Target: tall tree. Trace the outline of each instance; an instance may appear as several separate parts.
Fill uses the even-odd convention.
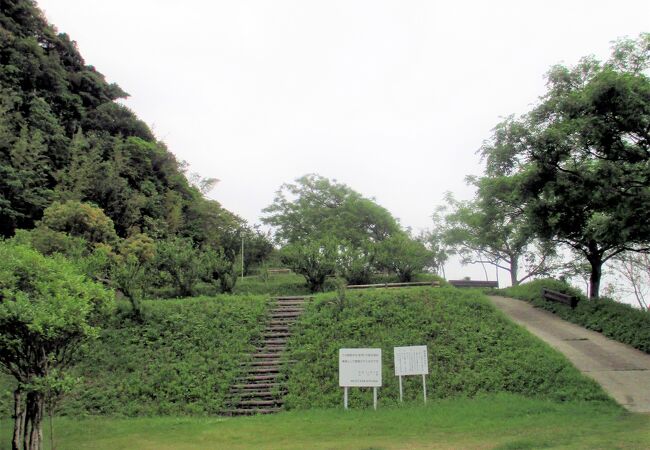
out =
[[[650,128],[650,80],[645,72],[650,66],[650,34],[641,34],[637,41],[621,40],[614,45],[612,58],[604,64],[592,58],[583,58],[576,67],[554,66],[547,75],[548,92],[531,112],[518,119],[510,118],[496,128],[493,138],[483,147],[483,155],[487,158],[487,176],[516,178],[520,184],[521,202],[526,205],[526,215],[538,236],[567,245],[584,256],[591,266],[589,296],[596,299],[599,294],[603,263],[624,251],[650,251]]]

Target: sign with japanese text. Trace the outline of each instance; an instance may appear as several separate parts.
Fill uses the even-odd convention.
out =
[[[419,375],[425,375],[429,373],[427,347],[425,346],[410,346],[406,347],[394,347],[394,356],[395,374],[396,376]]]
[[[339,349],[339,386],[344,387],[381,387],[382,383],[382,370],[381,349],[371,348],[357,348],[355,349]]]

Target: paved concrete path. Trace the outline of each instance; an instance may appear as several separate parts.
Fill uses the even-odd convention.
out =
[[[509,317],[562,353],[582,372],[595,380],[618,402],[630,411],[650,413],[650,355],[605,337],[601,334],[568,322],[547,311],[535,308],[526,302],[505,297],[489,296],[493,303]]]

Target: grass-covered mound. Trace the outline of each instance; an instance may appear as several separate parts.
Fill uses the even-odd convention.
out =
[[[588,300],[580,292],[561,281],[550,279],[542,279],[496,291],[499,294],[528,301],[536,306],[552,312],[564,319],[601,333],[620,342],[625,343],[650,354],[650,312],[646,311],[606,298],[600,298],[596,300]],[[542,296],[542,287],[571,294],[582,298],[574,309],[561,303],[544,300]]]
[[[450,288],[409,288],[393,290],[370,290],[362,292],[347,292],[343,308],[334,294],[321,294],[309,305],[289,343],[289,359],[297,361],[287,369],[288,383],[287,408],[333,407],[342,403],[342,390],[338,386],[338,349],[348,347],[381,347],[383,359],[383,387],[379,390],[382,405],[398,403],[398,379],[394,376],[393,346],[427,345],[429,349],[430,375],[426,378],[430,398],[444,398],[458,396],[474,396],[481,393],[507,392],[554,400],[608,400],[607,396],[595,382],[582,376],[564,357],[507,319],[481,293]],[[411,400],[422,396],[420,377],[405,378],[405,398]],[[370,406],[372,395],[366,390],[350,389],[351,407]]]
[[[72,371],[73,375],[82,376],[82,382],[61,402],[60,413],[74,415],[92,414],[132,416],[154,415],[214,414],[224,407],[224,398],[233,380],[239,373],[240,355],[250,353],[253,340],[261,335],[267,305],[264,296],[220,296],[212,298],[200,298],[145,302],[146,323],[140,324],[124,318],[124,314],[118,314],[112,323],[103,330],[99,339],[91,343],[80,362]],[[11,406],[8,393],[12,384],[5,381],[2,409],[5,417]]]

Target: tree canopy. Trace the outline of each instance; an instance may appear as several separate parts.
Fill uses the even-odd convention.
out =
[[[297,179],[294,183],[283,184],[277,193],[273,203],[262,211],[268,215],[262,219],[263,223],[274,226],[276,239],[282,243],[295,243],[313,237],[327,234],[340,241],[345,241],[357,246],[367,241],[378,242],[397,232],[400,228],[396,219],[384,208],[345,185],[314,174],[309,174]]]
[[[598,297],[603,264],[615,255],[628,250],[648,251],[650,238],[650,82],[646,72],[650,66],[650,34],[645,33],[636,42],[628,39],[616,42],[611,59],[603,63],[591,57],[584,58],[574,67],[554,66],[547,75],[548,92],[533,110],[519,118],[510,118],[498,125],[492,138],[483,148],[482,152],[487,161],[487,176],[517,179],[519,198],[514,200],[523,206],[530,225],[538,236],[569,246],[588,261],[591,267],[590,297]]]

